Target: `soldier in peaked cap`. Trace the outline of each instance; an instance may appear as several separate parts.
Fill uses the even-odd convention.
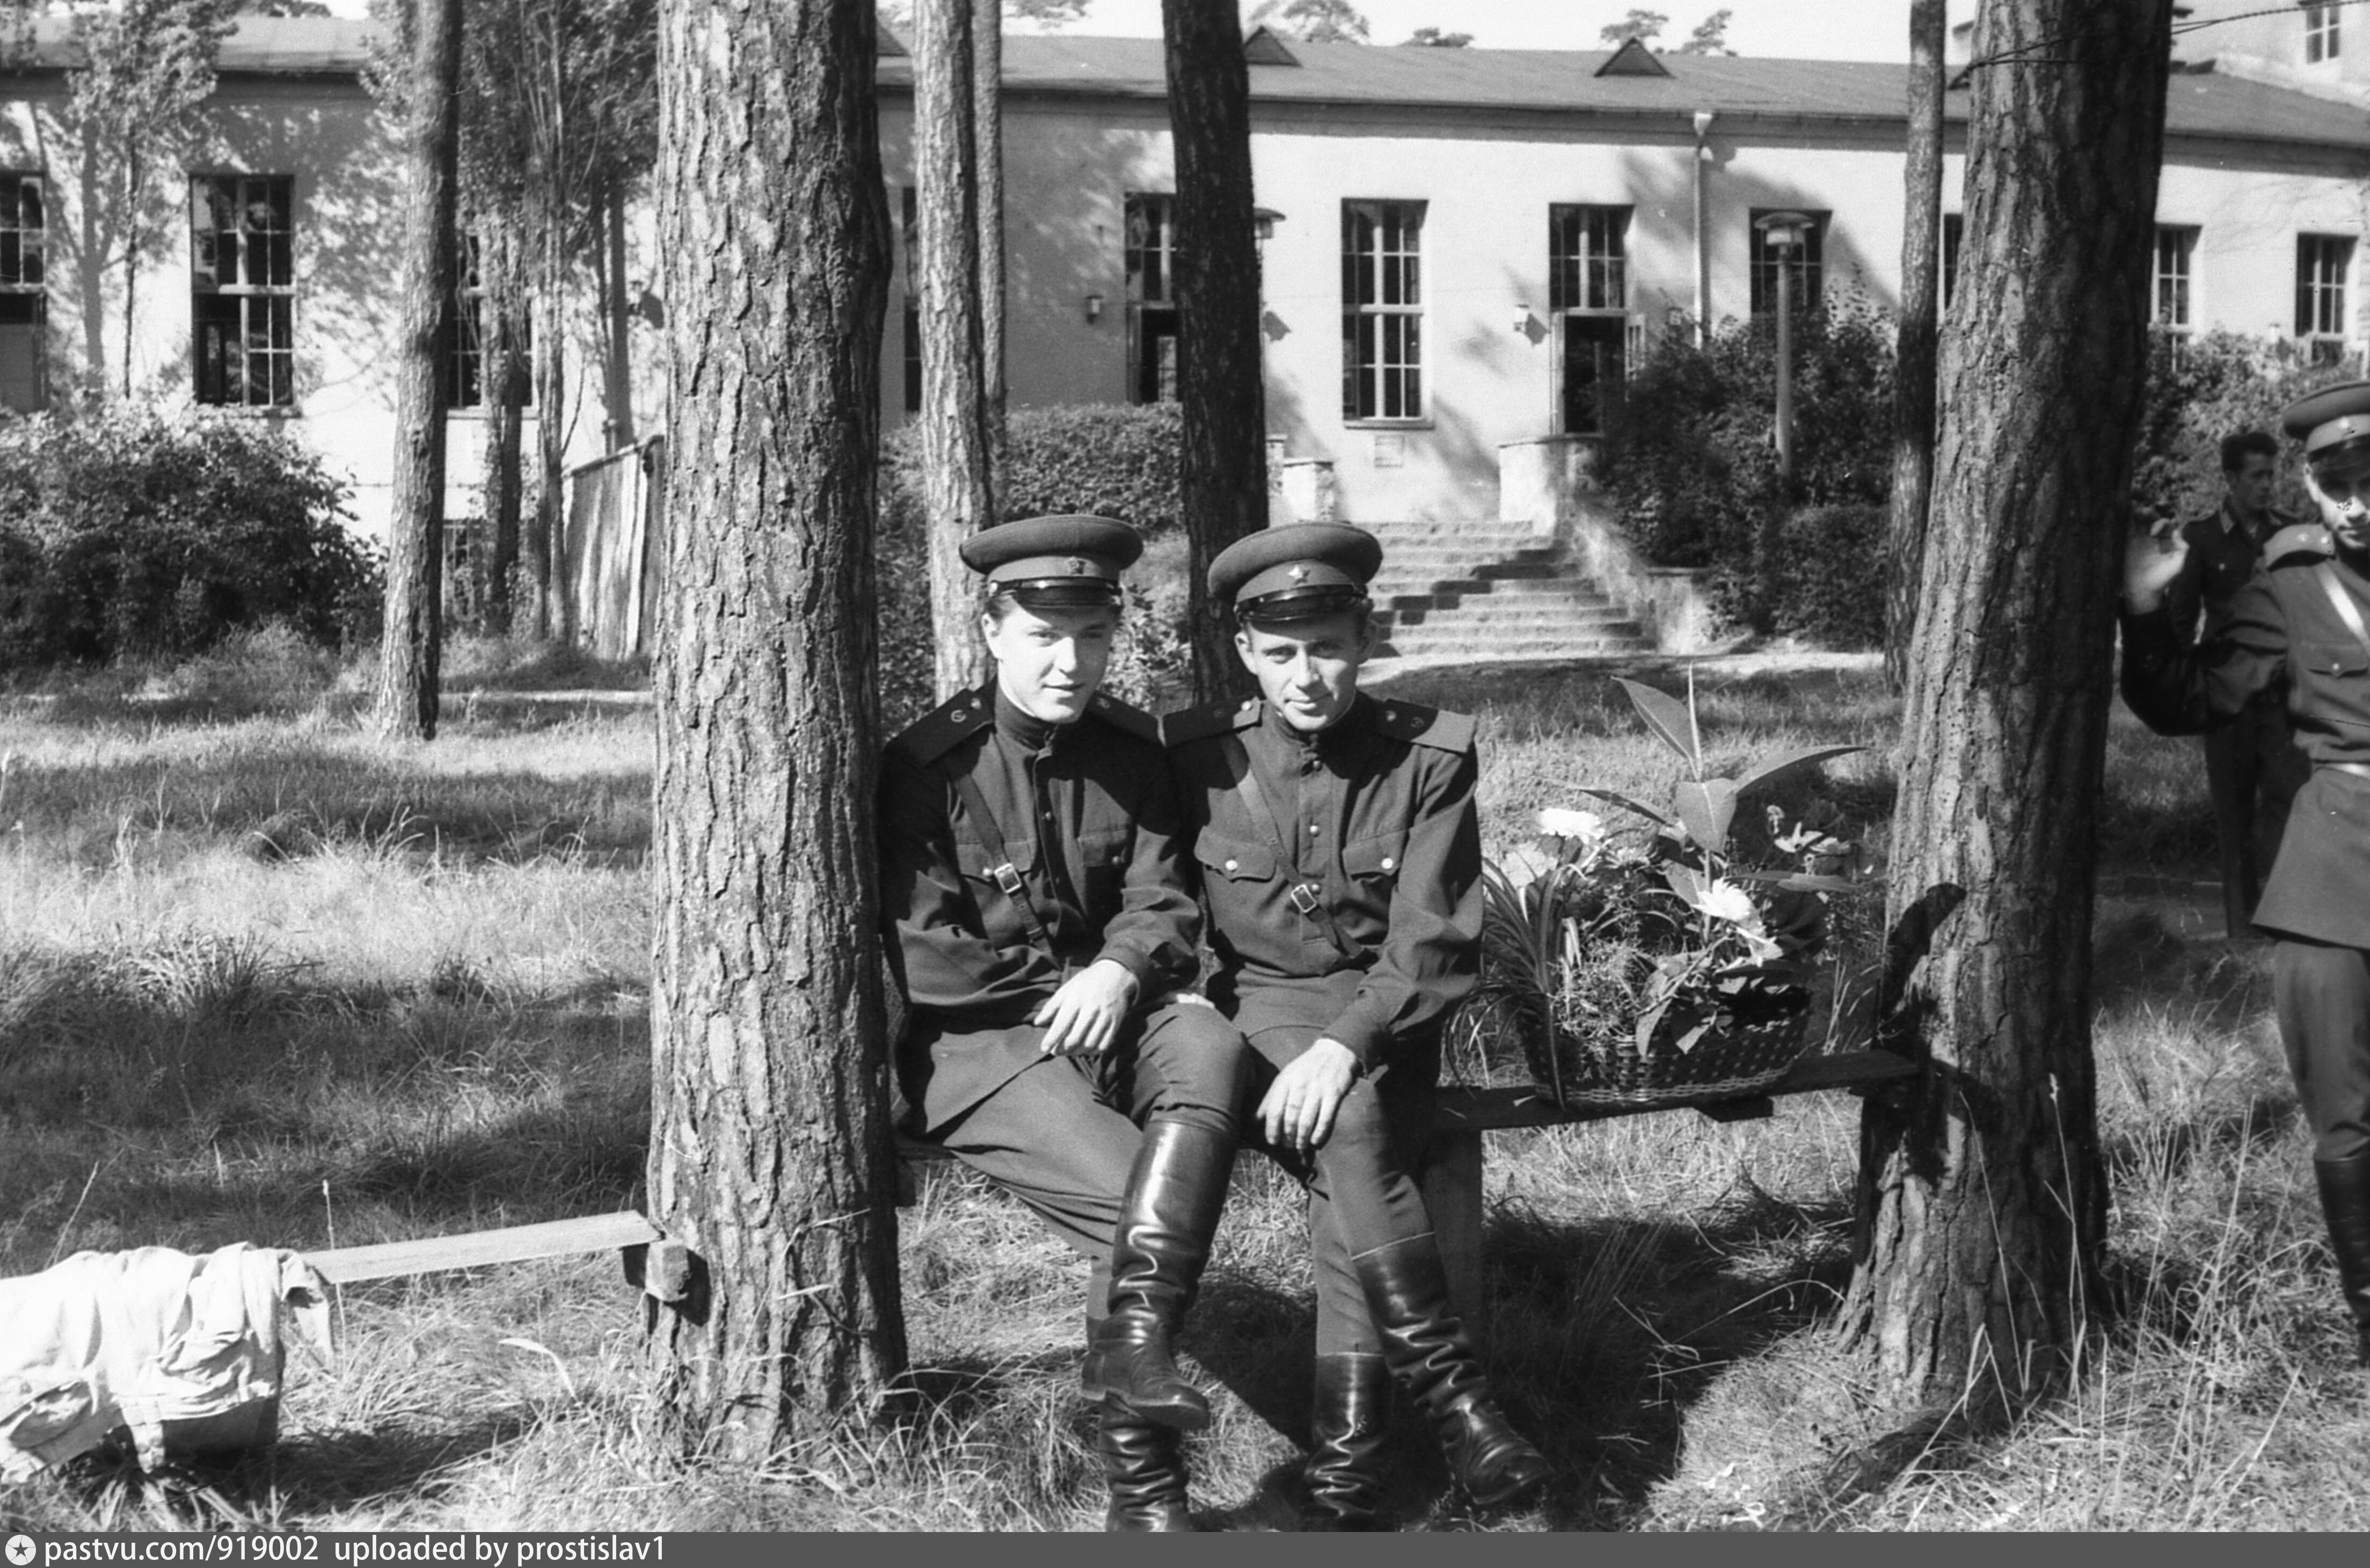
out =
[[[1449,1297],[1445,1266],[1412,1172],[1427,1143],[1443,1026],[1477,980],[1480,906],[1474,724],[1468,717],[1359,693],[1358,674],[1376,644],[1366,588],[1382,560],[1379,542],[1353,526],[1314,524],[1271,528],[1231,545],[1210,567],[1209,591],[1237,615],[1236,646],[1262,696],[1173,715],[1162,726],[1193,836],[1218,972],[1210,991],[1252,1043],[1260,1104],[1245,1132],[1306,1184],[1318,1303],[1313,1433],[1304,1525],[1316,1529],[1377,1528],[1381,1516],[1379,1459],[1393,1376],[1435,1424],[1455,1483],[1478,1505],[1497,1505],[1537,1491],[1548,1475],[1545,1459],[1504,1420]]]
[[[2312,773],[2297,792],[2253,924],[2274,939],[2274,996],[2284,1049],[2314,1139],[2317,1181],[2362,1364],[2370,1366],[2370,381],[2331,386],[2294,403],[2282,416],[2284,432],[2305,444],[2307,485],[2322,521],[2284,528],[2267,541],[2261,563],[2196,647],[2186,647],[2163,601],[2187,554],[2184,540],[2140,535],[2132,539],[2124,570],[2123,691],[2128,705],[2160,732],[2197,732],[2233,720],[2261,692],[2278,692]]]
[[[924,1134],[1019,1197],[1093,1262],[1085,1386],[1100,1405],[1112,1529],[1190,1529],[1180,1432],[1208,1424],[1208,1401],[1175,1367],[1169,1342],[1195,1290],[1227,1187],[1249,1062],[1239,1033],[1196,994],[1200,915],[1184,875],[1182,823],[1153,719],[1098,692],[1118,625],[1120,573],[1143,549],[1134,530],[1106,518],[1055,515],[987,528],[963,546],[964,561],[987,578],[983,628],[996,671],[990,684],[945,703],[892,742],[883,763],[880,818],[883,918],[910,1024],[898,1066]]]

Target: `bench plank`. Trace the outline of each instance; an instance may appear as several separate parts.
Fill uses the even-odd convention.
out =
[[[587,1252],[616,1251],[660,1241],[664,1234],[639,1211],[624,1211],[485,1231],[305,1252],[305,1260],[329,1282],[339,1284]]]
[[[1747,1097],[1707,1095],[1679,1098],[1645,1107],[1556,1106],[1547,1092],[1531,1087],[1476,1088],[1448,1085],[1437,1090],[1435,1130],[1492,1130],[1560,1125],[1675,1109],[1751,1105],[1755,1100],[1828,1090],[1862,1088],[1916,1076],[1919,1068],[1913,1061],[1889,1051],[1867,1051],[1814,1055],[1803,1058],[1784,1078]]]

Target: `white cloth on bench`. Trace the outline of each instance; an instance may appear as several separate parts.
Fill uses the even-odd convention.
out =
[[[0,1280],[0,1480],[17,1481],[98,1446],[115,1427],[130,1428],[143,1467],[153,1468],[164,1458],[167,1423],[204,1422],[259,1404],[261,1430],[275,1422],[289,1328],[327,1361],[330,1349],[326,1286],[296,1252],[239,1242],[201,1257],[157,1246],[111,1253],[79,1252],[39,1274]]]

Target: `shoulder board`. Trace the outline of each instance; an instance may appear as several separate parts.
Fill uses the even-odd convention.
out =
[[[1476,722],[1472,716],[1437,709],[1422,704],[1393,699],[1377,699],[1375,722],[1381,734],[1453,753],[1472,752],[1475,743]]]
[[[1156,742],[1160,739],[1160,722],[1153,715],[1108,695],[1099,693],[1090,699],[1088,710],[1092,715],[1119,729],[1145,740]]]
[[[1159,722],[1163,744],[1171,747],[1250,727],[1259,721],[1262,708],[1258,698],[1222,700],[1163,716]]]
[[[977,692],[963,692],[951,698],[907,728],[891,742],[889,748],[919,766],[931,764],[969,736],[994,723],[994,703]]]
[[[2334,548],[2329,529],[2323,524],[2307,523],[2283,528],[2265,542],[2262,562],[2266,567],[2279,564],[2284,559],[2325,558],[2333,555]]]

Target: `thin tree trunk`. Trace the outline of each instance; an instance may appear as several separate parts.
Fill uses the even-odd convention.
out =
[[[514,227],[505,223],[490,225],[480,258],[485,278],[487,334],[483,364],[483,393],[489,414],[484,485],[492,536],[488,588],[489,626],[497,635],[509,636],[513,629],[521,534],[523,415],[528,375],[518,236]]]
[[[924,486],[929,548],[937,694],[942,698],[982,683],[987,671],[977,628],[977,594],[958,551],[968,536],[996,520],[984,386],[972,0],[918,0],[915,10],[914,144],[917,190],[922,331]]]
[[[384,618],[374,714],[375,729],[383,737],[433,739],[439,707],[445,430],[443,352],[455,286],[455,213],[462,0],[423,0],[415,16],[408,188],[402,256],[404,294],[395,394],[396,438]]]
[[[1182,0],[1162,0],[1168,82],[1178,197],[1179,386],[1182,421],[1180,498],[1187,536],[1196,700],[1211,700],[1241,682],[1226,607],[1209,602],[1203,587],[1209,564],[1226,546],[1268,524],[1266,443],[1248,80],[1236,7]]]
[[[632,402],[629,332],[630,318],[626,282],[627,252],[624,193],[612,190],[604,202],[606,248],[604,310],[607,326],[606,386],[608,409],[607,450],[614,451],[633,445],[637,434]]]
[[[1947,35],[1945,0],[1914,0],[1911,8],[1901,305],[1897,330],[1895,388],[1895,433],[1888,534],[1885,643],[1887,676],[1896,690],[1904,683],[1933,476],[1943,158],[1943,115],[1946,82],[1943,62]]]
[[[125,147],[124,163],[126,228],[124,318],[124,338],[121,365],[121,396],[127,402],[132,398],[133,351],[136,333],[136,283],[143,236],[140,210],[141,196],[144,186],[145,160],[135,141]]]
[[[559,196],[547,195],[540,236],[535,354],[538,449],[537,510],[531,535],[536,552],[530,559],[538,580],[537,635],[573,643],[573,584],[569,576],[565,538],[565,478],[566,408],[564,344],[568,270],[565,244],[566,209]]]
[[[979,257],[978,267],[982,354],[982,419],[984,426],[988,494],[999,504],[1007,493],[1005,475],[1006,414],[1006,270],[1004,238],[1005,189],[1002,151],[1001,82],[1002,0],[973,0],[973,139],[978,194]]]
[[[1844,1325],[1870,1364],[1872,1387],[1897,1409],[1955,1405],[1996,1414],[2054,1383],[2096,1306],[2107,1196],[2096,1128],[2090,1028],[2089,944],[2118,569],[2146,360],[2146,295],[2169,60],[2170,0],[1988,0],[1977,23],[1975,72],[1957,328],[1944,346],[1942,428],[1899,754],[1886,1015],[1890,1042],[1929,1066],[1910,1090],[1870,1101],[1863,1117],[1855,1275]]]
[[[888,221],[876,133],[873,0],[662,0],[660,245],[670,306],[666,595],[658,641],[652,1130],[648,1184],[653,1219],[694,1249],[693,1297],[685,1309],[660,1313],[650,1343],[661,1408],[679,1439],[751,1457],[874,1409],[903,1366],[872,814],[877,731],[872,560],[880,338],[888,282]]]

